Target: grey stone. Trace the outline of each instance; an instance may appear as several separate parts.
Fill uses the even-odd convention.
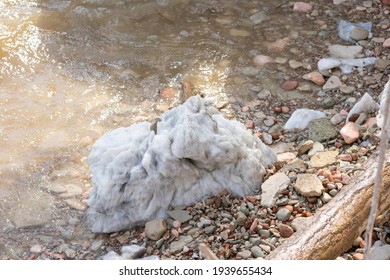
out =
[[[242,212],[238,212],[237,215],[236,219],[236,223],[241,226],[244,225],[247,219],[247,216]]]
[[[145,233],[146,237],[152,240],[156,240],[160,239],[162,235],[166,232],[167,228],[167,226],[165,220],[161,219],[155,219],[157,220],[150,221],[145,224]]]
[[[276,218],[280,221],[288,221],[289,217],[290,219],[291,213],[288,209],[284,208],[280,208],[277,212],[276,214]]]
[[[298,158],[283,166],[278,172],[279,173],[283,173],[287,174],[289,172],[293,170],[305,171],[307,168],[303,160]]]
[[[332,198],[328,193],[324,192],[321,196],[320,198],[321,200],[324,204],[329,202]]]
[[[295,231],[302,230],[306,225],[312,218],[312,216],[310,217],[297,217],[291,222],[291,226]]]
[[[264,258],[265,256],[265,254],[263,250],[258,246],[253,246],[250,250],[252,254],[255,258]]]
[[[72,259],[74,259],[76,256],[76,251],[73,249],[69,248],[65,250],[64,251],[64,252],[67,257],[67,258]]]
[[[198,221],[197,226],[200,228],[204,228],[202,227],[208,226],[212,224],[212,221],[209,219],[207,219],[203,217],[201,217],[199,223]]]
[[[217,228],[216,226],[212,225],[207,227],[204,229],[204,231],[206,234],[210,234],[214,233]]]
[[[345,119],[345,117],[339,113],[335,114],[330,120],[330,121],[332,125],[336,125],[344,121]]]
[[[352,46],[336,45],[333,45],[329,46],[329,52],[332,57],[343,58],[355,58],[358,54],[362,52],[363,48],[362,46]]]
[[[180,221],[182,223],[186,222],[192,219],[192,217],[189,213],[189,211],[183,210],[179,210],[175,209],[167,212],[169,216],[175,220]]]
[[[249,241],[251,245],[252,246],[256,246],[260,244],[261,240],[261,238],[256,236],[257,237],[251,237],[250,236]]]
[[[337,76],[334,75],[330,77],[323,86],[323,90],[326,91],[324,92],[336,89],[338,89],[342,84],[340,80]]]
[[[241,251],[237,253],[237,257],[241,258],[242,259],[248,259],[252,257],[252,255],[251,251],[247,250],[242,250],[244,251]]]
[[[233,218],[233,216],[229,213],[225,212],[221,212],[221,216],[224,218],[226,218],[230,220],[234,219]]]
[[[351,32],[350,37],[356,41],[363,40],[367,39],[369,35],[369,31],[367,29],[360,27],[354,27]]]
[[[249,18],[253,23],[254,25],[259,24],[264,21],[268,19],[268,16],[266,12],[265,11],[261,11],[259,12],[254,14],[249,17]]]
[[[193,237],[188,235],[184,236],[180,236],[178,241],[174,241],[171,243],[169,248],[171,253],[174,254],[180,253],[183,250],[184,246],[188,245],[192,240],[193,242]]]
[[[329,109],[333,108],[334,104],[335,106],[335,101],[333,97],[326,97],[323,101],[322,105],[324,109]]]
[[[261,197],[261,205],[265,207],[270,207],[275,204],[277,198],[277,194],[281,191],[286,190],[290,182],[290,179],[286,174],[277,172],[279,173],[277,173],[271,176],[262,184],[261,189],[262,190]]]
[[[274,142],[273,141],[272,137],[269,133],[265,132],[262,132],[262,139],[265,144],[270,145]]]
[[[349,94],[355,91],[355,88],[352,86],[342,85],[341,87],[340,85],[340,90],[342,93]]]
[[[388,59],[379,59],[375,62],[375,66],[378,70],[382,70],[383,71],[387,69],[390,69],[390,60]]]
[[[297,192],[303,196],[307,197],[312,196],[320,196],[324,190],[322,183],[318,177],[314,174],[298,174],[297,177],[296,184],[295,182],[294,188]]]
[[[315,120],[309,123],[308,130],[308,138],[314,141],[315,142],[322,142],[327,140],[336,138],[338,136],[338,132],[337,131],[332,124],[327,118],[323,118],[321,119]]]
[[[268,238],[272,237],[271,236],[271,232],[269,230],[261,229],[257,232],[263,237]]]
[[[104,241],[102,240],[94,240],[91,245],[89,249],[92,251],[96,251],[100,249],[102,246]]]
[[[35,244],[37,245],[33,245],[30,249],[30,252],[34,254],[38,254],[42,253],[43,249],[43,246],[39,244]]]

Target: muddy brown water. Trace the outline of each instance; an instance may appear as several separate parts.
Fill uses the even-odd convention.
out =
[[[80,239],[89,234],[83,225],[83,200],[91,186],[86,158],[94,141],[105,132],[114,128],[153,118],[169,107],[172,100],[165,101],[158,98],[158,90],[167,87],[179,90],[182,78],[190,78],[195,87],[209,96],[214,96],[234,102],[243,102],[255,99],[258,92],[265,88],[282,98],[287,94],[279,88],[284,76],[279,67],[257,67],[252,60],[257,53],[305,61],[305,54],[299,50],[299,43],[318,33],[304,16],[292,13],[285,1],[213,1],[159,0],[154,1],[130,0],[117,1],[99,0],[56,0],[38,1],[0,0],[0,258],[26,258],[32,244],[57,238]],[[283,38],[289,38],[291,52],[274,53],[264,44]],[[260,12],[260,24],[249,17]],[[289,93],[290,98],[303,98],[297,93]],[[307,43],[307,48],[321,48]],[[309,64],[315,65],[315,61],[307,60]]]

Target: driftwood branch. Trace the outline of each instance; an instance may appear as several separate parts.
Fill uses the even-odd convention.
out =
[[[343,187],[339,193],[327,204],[319,210],[306,225],[268,255],[266,259],[316,260],[317,259],[334,259],[341,254],[351,248],[354,241],[365,229],[370,210],[371,200],[376,173],[378,166],[378,153],[374,153],[365,164],[365,169],[360,176],[355,176],[350,184]],[[382,184],[380,188],[380,197],[378,211],[378,215],[390,207],[390,150],[387,150],[385,156],[385,163],[383,171]]]

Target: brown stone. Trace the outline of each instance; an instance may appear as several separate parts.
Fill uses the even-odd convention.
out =
[[[307,75],[308,80],[309,80],[316,84],[317,85],[321,86],[325,84],[325,80],[322,74],[318,72],[312,72]]]
[[[293,90],[297,88],[299,85],[298,81],[293,80],[291,81],[287,81],[283,82],[282,86],[281,84],[282,89],[286,90],[287,91]]]
[[[340,133],[342,137],[347,144],[350,144],[356,141],[359,137],[359,129],[357,125],[353,122],[348,122],[340,131]]]
[[[293,228],[287,225],[281,223],[278,225],[279,229],[280,236],[284,238],[288,238],[293,235],[294,231]]]

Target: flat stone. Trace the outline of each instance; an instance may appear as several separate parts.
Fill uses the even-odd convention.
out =
[[[83,192],[82,188],[76,185],[72,184],[69,184],[65,186],[66,190],[67,191],[60,194],[58,195],[62,198],[68,198],[78,196],[82,194]]]
[[[189,211],[183,210],[179,210],[175,209],[167,212],[168,215],[175,220],[180,221],[182,223],[186,222],[192,219],[192,217],[189,213]]]
[[[189,243],[193,241],[193,237],[189,235],[185,235],[187,236],[180,236],[178,241],[172,241],[169,247],[171,253],[174,254],[180,253],[183,250],[184,246],[188,245]]]
[[[340,80],[337,76],[334,75],[330,77],[323,86],[323,90],[326,91],[324,92],[336,89],[338,89],[342,84]]]
[[[312,218],[313,217],[297,217],[291,222],[291,226],[295,231],[299,231],[303,229],[306,225]]]
[[[314,154],[311,158],[309,162],[309,165],[313,168],[321,168],[334,164],[339,153],[336,149],[335,151],[328,151],[318,152]]]
[[[230,33],[231,36],[236,37],[248,37],[252,35],[252,34],[249,30],[239,29],[234,28],[232,29],[231,29],[229,33]]]
[[[282,173],[286,174],[289,172],[293,170],[296,170],[305,171],[307,168],[303,160],[298,158],[291,162],[284,165],[278,172],[278,173]]]
[[[379,70],[385,70],[390,68],[390,60],[386,59],[378,59],[375,63],[375,67]]]
[[[167,228],[167,226],[165,220],[161,219],[158,219],[147,222],[145,225],[145,235],[150,239],[155,241],[161,238],[164,233],[166,232]]]
[[[252,254],[255,258],[264,258],[265,256],[265,254],[263,250],[258,246],[253,246],[250,250]]]
[[[287,225],[281,223],[278,225],[280,236],[284,238],[288,238],[293,235],[294,231],[295,230],[291,227]]]
[[[247,250],[242,250],[244,251],[241,251],[237,253],[237,257],[239,257],[241,259],[247,259],[252,257],[252,255],[251,251]]]
[[[321,181],[316,174],[299,174],[298,173],[296,182],[294,186],[294,189],[303,196],[307,197],[314,196],[320,196],[324,190],[324,188]]]
[[[336,45],[332,45],[328,47],[329,53],[332,57],[341,58],[354,58],[359,54],[362,52],[363,48],[362,46],[352,46]]]
[[[214,233],[217,228],[216,226],[212,225],[207,227],[204,229],[204,231],[206,234],[210,234]]]
[[[312,4],[305,2],[294,2],[293,9],[294,12],[298,12],[307,13],[312,10]]]
[[[355,88],[353,86],[341,85],[340,88],[340,90],[342,93],[349,94],[355,91]]]
[[[277,154],[277,161],[280,161],[291,162],[296,159],[296,155],[294,153],[290,152],[287,152],[283,153]]]
[[[321,196],[320,198],[323,203],[325,204],[329,202],[332,198],[328,193],[324,192]]]
[[[252,22],[252,23],[256,25],[257,24],[259,24],[264,21],[268,19],[268,16],[266,12],[265,11],[262,11],[258,12],[250,16],[249,18]]]
[[[276,216],[276,217],[278,220],[283,222],[288,221],[289,217],[290,219],[291,213],[288,209],[284,208],[281,208],[277,211]]]
[[[315,142],[322,142],[327,140],[336,138],[338,136],[338,132],[337,131],[332,124],[327,118],[321,118],[323,119],[314,120],[308,124],[308,138],[311,140]]]
[[[253,60],[254,64],[258,66],[263,66],[269,63],[273,62],[273,58],[265,55],[256,55]]]
[[[278,193],[281,191],[286,190],[290,182],[290,179],[286,174],[282,173],[276,173],[268,178],[261,186],[261,205],[265,207],[270,207],[274,205],[276,201]]]
[[[299,68],[303,66],[303,63],[299,61],[292,59],[293,60],[289,60],[289,63],[288,61],[290,67],[293,69],[295,69]]]

